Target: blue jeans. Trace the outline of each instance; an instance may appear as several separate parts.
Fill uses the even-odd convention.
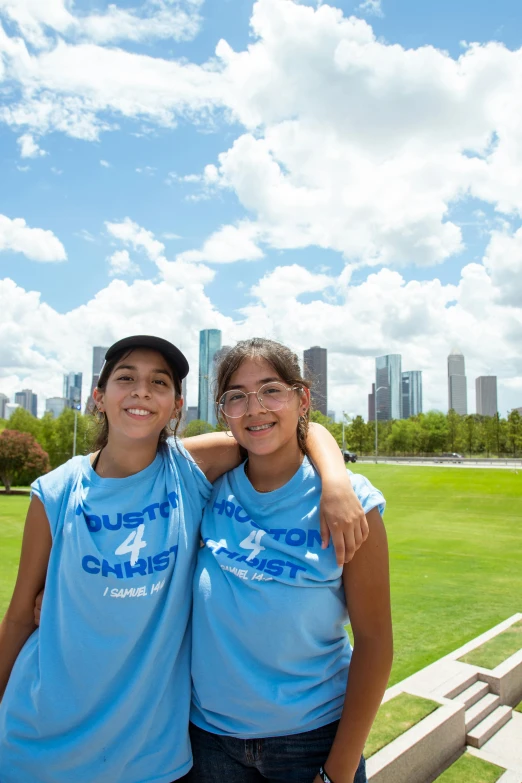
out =
[[[187,776],[188,783],[260,783],[312,783],[320,768],[328,756],[338,725],[337,721],[318,729],[293,735],[247,740],[209,733],[191,723],[190,730],[194,766]],[[354,779],[354,783],[367,783],[364,758],[362,758]]]

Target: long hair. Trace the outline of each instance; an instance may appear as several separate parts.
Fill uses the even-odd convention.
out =
[[[246,359],[259,359],[264,360],[272,366],[279,377],[289,386],[297,385],[303,388],[311,389],[311,383],[302,375],[297,356],[286,346],[275,341],[264,338],[253,338],[239,342],[222,357],[217,367],[216,380],[216,412],[219,419],[224,421],[219,406],[219,401],[226,390],[232,376]],[[305,414],[299,417],[297,428],[297,437],[299,448],[304,454],[308,453],[306,442],[310,418],[310,405]]]
[[[99,450],[105,447],[108,443],[109,431],[109,423],[106,414],[94,406],[92,412],[95,422],[95,429],[93,439],[93,451]],[[132,353],[132,349],[123,349],[105,363],[100,374],[96,388],[103,393],[106,389],[107,383],[115,368],[122,360]],[[179,411],[175,421],[174,427],[170,427],[170,423],[161,430],[158,440],[158,449],[163,447],[168,437],[176,435],[180,423],[181,415]],[[166,356],[164,356],[170,371],[175,390],[175,398],[178,400],[182,393],[182,385],[177,373],[176,369]]]

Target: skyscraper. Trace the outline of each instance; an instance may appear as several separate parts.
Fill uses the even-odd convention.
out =
[[[422,371],[404,371],[402,374],[402,417],[405,419],[422,413]]]
[[[108,349],[107,347],[97,346],[93,346],[93,358],[92,367],[93,381],[96,377],[96,383],[98,379],[105,360],[105,355]],[[94,388],[96,384],[95,383],[92,388]]]
[[[215,407],[213,391],[213,386],[215,366],[214,358],[216,354],[221,348],[221,343],[222,335],[220,330],[214,329],[200,330],[199,371],[198,412],[198,418],[215,426],[216,422]]]
[[[368,396],[368,421],[375,421],[375,387],[376,389],[375,383],[372,383],[372,392]]]
[[[402,391],[401,384],[402,380],[401,359],[401,354],[391,354],[382,356],[376,358],[375,404],[377,420],[382,421],[402,418]]]
[[[51,412],[56,419],[63,411],[65,409],[67,400],[62,397],[52,397],[46,399],[46,412]]]
[[[5,410],[6,405],[10,402],[10,400],[8,396],[2,393],[0,393],[0,419],[6,419]]]
[[[109,347],[97,346],[93,346],[92,377],[90,393],[86,403],[85,410],[86,413],[92,411],[94,405],[93,392],[97,385],[99,378],[105,359],[105,355]]]
[[[37,395],[33,393],[31,389],[25,389],[20,392],[15,393],[15,403],[36,417],[37,415]]]
[[[463,355],[458,348],[454,348],[448,357],[448,409],[453,409],[458,414],[463,415],[467,415],[467,382],[465,372],[465,361]]]
[[[497,396],[497,376],[481,376],[476,379],[476,408],[477,414],[491,417],[496,416],[498,411]]]
[[[82,373],[71,372],[64,375],[63,396],[66,400],[66,407],[72,408],[77,410],[81,410],[82,382]]]
[[[318,346],[314,346],[305,350],[303,356],[304,372],[305,376],[309,376],[312,383],[312,407],[324,415],[327,416],[327,349]]]

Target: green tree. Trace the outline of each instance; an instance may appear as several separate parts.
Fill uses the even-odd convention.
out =
[[[517,449],[522,449],[522,418],[517,410],[513,409],[508,415],[507,420],[507,431],[509,443],[513,452],[513,456],[517,457]]]
[[[426,451],[429,453],[437,453],[443,451],[447,440],[447,418],[443,413],[433,410],[424,415],[424,425],[428,432],[427,446]]]
[[[447,416],[447,450],[451,452],[456,452],[457,448],[457,441],[459,436],[459,432],[461,424],[461,418],[454,409],[449,409]]]
[[[39,441],[39,436],[41,427],[41,423],[39,419],[35,417],[29,412],[20,406],[12,414],[9,420],[8,425],[10,430],[14,430],[20,432],[28,432]]]
[[[387,440],[387,445],[390,451],[394,453],[399,452],[403,454],[411,453],[413,444],[412,443],[412,429],[409,425],[409,420],[395,420],[392,424],[391,431]]]
[[[4,485],[6,492],[9,493],[13,484],[17,479],[28,483],[49,470],[49,461],[48,457],[34,437],[29,433],[5,429],[0,434],[0,480]]]
[[[362,417],[359,415],[354,417],[346,431],[347,440],[354,449],[360,454],[364,453],[366,450],[367,441],[368,437],[367,432],[367,426]]]
[[[464,417],[464,428],[466,436],[466,449],[471,458],[476,443],[478,431],[477,423],[477,419],[476,415],[471,414]]]
[[[183,432],[182,433],[182,437],[191,437],[212,432],[216,429],[208,422],[201,420],[197,419],[188,423]]]
[[[378,455],[388,455],[390,452],[390,447],[388,443],[388,439],[393,425],[393,421],[381,421],[377,420],[377,449]],[[373,430],[373,446],[372,450],[375,454],[375,421],[372,422]]]
[[[486,457],[489,457],[491,452],[495,452],[496,442],[496,427],[497,421],[496,417],[482,416],[481,415],[479,423],[479,452],[485,452]]]
[[[41,421],[40,442],[49,455],[50,462],[53,469],[64,463],[73,456],[74,424],[75,412],[67,407],[55,420],[50,413],[45,415]],[[94,438],[95,424],[92,416],[77,413],[77,423],[76,454],[84,454],[89,452]]]

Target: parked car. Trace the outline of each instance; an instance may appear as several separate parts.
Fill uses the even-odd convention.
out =
[[[355,463],[357,460],[357,454],[348,450],[346,450],[342,451],[345,463],[352,462],[350,463]]]

